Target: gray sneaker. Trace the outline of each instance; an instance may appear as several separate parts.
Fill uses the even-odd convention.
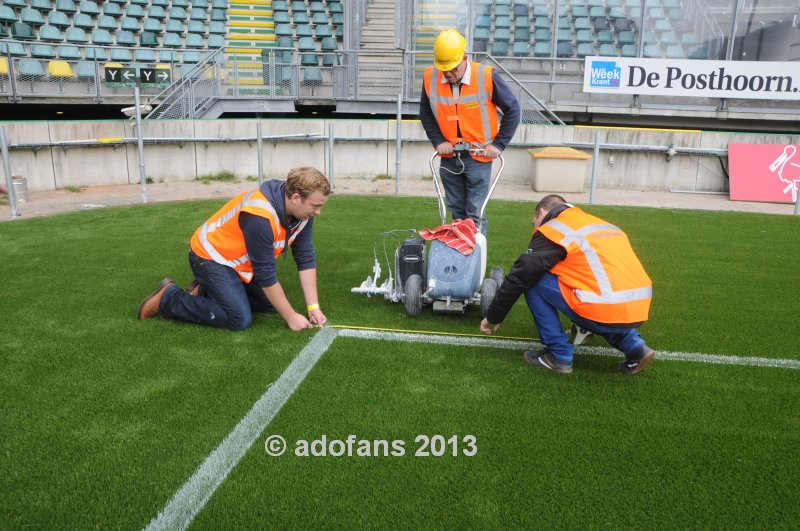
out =
[[[573,370],[571,364],[559,362],[553,357],[549,350],[546,348],[538,352],[532,351],[525,351],[523,355],[526,362],[536,367],[547,369],[562,374],[572,374]]]
[[[637,374],[641,372],[651,363],[655,356],[656,352],[645,344],[642,346],[637,355],[627,356],[625,360],[619,362],[618,367],[621,372],[631,375]]]

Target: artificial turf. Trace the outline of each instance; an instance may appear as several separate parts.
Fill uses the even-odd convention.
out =
[[[577,359],[575,379],[544,378],[520,362],[518,353],[338,340],[269,428],[296,437],[319,434],[404,438],[431,430],[461,434],[475,429],[480,451],[476,459],[337,461],[318,469],[318,460],[268,460],[255,446],[195,522],[199,526],[328,525],[469,525],[494,527],[564,521],[570,527],[689,525],[716,527],[788,526],[797,515],[798,488],[785,478],[797,476],[798,388],[796,371],[657,362],[641,378],[625,379],[613,373],[611,359]],[[1,527],[140,527],[147,524],[303,347],[314,332],[290,333],[277,316],[258,315],[249,330],[233,333],[164,320],[136,321],[135,308],[161,277],[169,274],[184,287],[191,278],[185,255],[191,232],[221,204],[220,200],[90,211],[0,224],[0,315],[3,323],[0,337]],[[798,359],[796,289],[800,218],[787,216],[595,206],[585,208],[625,229],[655,283],[652,316],[641,332],[655,349]],[[480,315],[474,307],[464,316],[433,315],[428,308],[417,318],[406,317],[402,305],[349,293],[371,272],[373,235],[388,229],[433,227],[437,224],[436,203],[431,199],[333,196],[315,224],[322,308],[333,324],[476,334]],[[529,240],[532,202],[497,202],[490,204],[489,263],[507,269]],[[529,313],[520,303],[498,332],[516,337],[535,337]],[[293,302],[302,305],[291,258],[279,261],[280,277]],[[542,493],[561,501],[552,506],[540,500]]]

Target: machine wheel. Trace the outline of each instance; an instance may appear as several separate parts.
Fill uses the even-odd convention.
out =
[[[497,292],[497,284],[493,278],[484,280],[480,290],[480,303],[481,317],[486,317],[489,308]]]
[[[407,315],[412,316],[418,316],[422,310],[422,279],[420,275],[414,274],[407,278],[404,288],[404,294],[403,298]]]
[[[493,267],[491,271],[490,278],[494,280],[498,290],[502,286],[504,279],[504,273],[502,267]]]

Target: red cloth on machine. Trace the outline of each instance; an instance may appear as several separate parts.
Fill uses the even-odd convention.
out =
[[[475,235],[476,231],[476,227],[473,220],[470,218],[465,220],[454,220],[451,224],[442,225],[433,229],[421,229],[419,233],[421,237],[427,240],[438,240],[467,256],[473,253],[476,243]]]

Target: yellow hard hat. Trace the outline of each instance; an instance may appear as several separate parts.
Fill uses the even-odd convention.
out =
[[[463,59],[466,48],[466,40],[459,32],[453,29],[444,29],[437,37],[434,44],[434,65],[438,71],[448,71],[457,67]]]

